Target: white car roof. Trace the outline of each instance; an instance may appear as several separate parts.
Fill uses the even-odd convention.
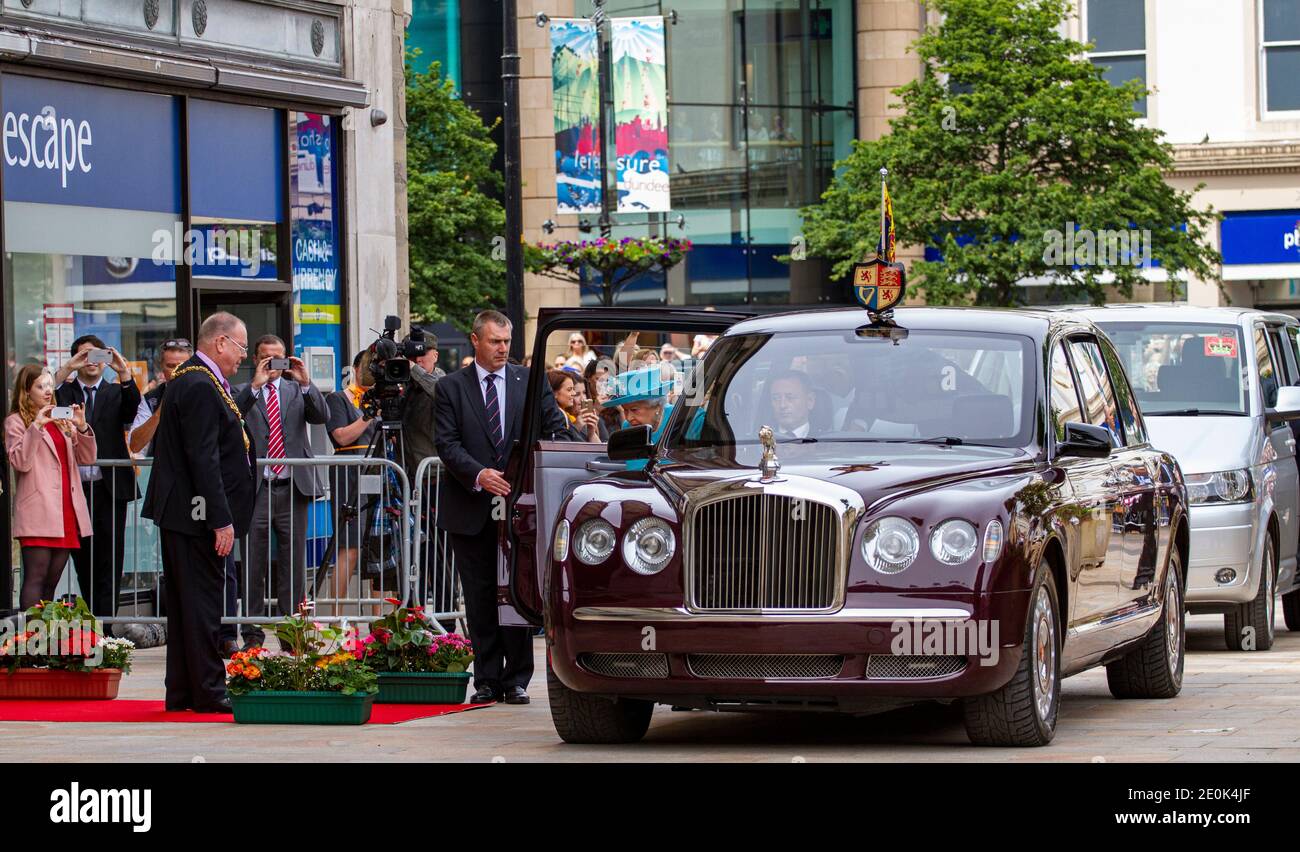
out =
[[[1096,323],[1158,321],[1221,323],[1240,324],[1244,321],[1257,318],[1276,323],[1300,325],[1300,320],[1288,314],[1249,308],[1154,304],[1118,304],[1099,307],[1077,308],[1068,309],[1073,313],[1077,313]]]

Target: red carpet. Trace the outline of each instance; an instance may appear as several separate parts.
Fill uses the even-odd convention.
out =
[[[0,700],[0,721],[96,723],[174,722],[207,723],[234,723],[231,714],[202,714],[190,712],[167,712],[162,701],[116,699],[112,700]],[[491,705],[374,704],[369,724],[393,724],[467,711]]]

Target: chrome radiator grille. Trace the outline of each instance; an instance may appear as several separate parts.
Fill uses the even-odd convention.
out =
[[[689,592],[692,605],[698,610],[825,610],[834,607],[840,599],[840,519],[833,507],[810,500],[769,493],[750,493],[705,503],[694,512],[687,527]]]

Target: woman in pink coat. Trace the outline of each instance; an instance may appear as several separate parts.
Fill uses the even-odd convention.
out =
[[[79,538],[92,535],[91,522],[77,466],[96,462],[96,440],[79,405],[72,406],[72,419],[53,420],[50,416],[54,407],[54,382],[49,372],[39,365],[26,365],[20,370],[14,384],[10,413],[5,421],[5,444],[9,463],[16,476],[13,532],[21,544],[23,568],[20,608],[25,609],[42,600],[51,600],[72,549],[79,548]]]

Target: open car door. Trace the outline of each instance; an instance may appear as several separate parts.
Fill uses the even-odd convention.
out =
[[[540,408],[547,373],[562,356],[572,368],[592,360],[585,350],[594,350],[598,376],[605,382],[627,369],[642,369],[657,363],[664,378],[671,374],[679,389],[700,360],[690,354],[696,335],[716,336],[740,320],[751,317],[750,313],[657,307],[651,308],[546,308],[540,309],[520,441],[513,447],[506,474],[512,485],[501,537],[502,552],[499,588],[500,623],[542,625],[542,585],[550,556],[550,544],[558,509],[578,483],[627,468],[626,463],[609,461],[604,442],[554,440],[558,436],[542,434],[544,420]],[[622,424],[615,420],[609,426],[612,432]],[[590,345],[588,339],[602,341]]]

